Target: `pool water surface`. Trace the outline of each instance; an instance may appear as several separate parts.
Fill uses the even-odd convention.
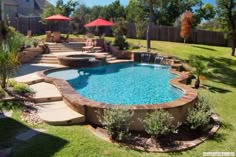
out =
[[[178,89],[173,87],[169,84],[169,80],[170,80],[176,77],[176,75],[174,75],[169,72],[169,66],[157,65],[146,64],[132,63],[118,63],[116,64],[112,64],[90,68],[70,69],[61,70],[54,72],[49,73],[47,76],[63,79],[67,81],[80,95],[91,100],[108,104],[127,105],[138,105],[159,104],[172,101],[177,99],[183,96],[183,92]]]

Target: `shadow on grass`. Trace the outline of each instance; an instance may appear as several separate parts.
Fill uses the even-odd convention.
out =
[[[206,75],[205,76],[215,82],[217,82],[221,83],[235,87],[236,87],[236,80],[235,82],[236,74],[236,70],[232,68],[232,66],[236,66],[236,60],[228,58],[223,57],[215,58],[217,57],[212,57],[208,58],[203,56],[199,56],[201,60],[207,63],[208,72],[204,74]]]
[[[201,46],[191,45],[191,47],[193,47],[202,49],[206,50],[215,51],[217,50],[210,48]]]
[[[203,84],[204,88],[208,89],[211,93],[227,93],[232,91],[225,89],[213,86],[204,84],[204,86]]]
[[[222,122],[221,125],[221,129],[223,129],[227,130],[227,133],[218,132],[210,137],[209,140],[216,141],[217,143],[221,143],[225,141],[227,136],[230,136],[230,132],[233,132],[234,130],[234,128],[232,124],[224,122]]]
[[[12,157],[23,157],[27,156],[38,157],[51,157],[68,143],[69,142],[65,140],[55,136],[47,134],[48,133],[41,133],[37,135],[28,141],[24,142],[19,141],[15,139],[15,137],[18,133],[23,131],[24,130],[32,129],[30,128],[19,121],[16,120],[12,118],[7,118],[5,119],[0,119],[0,138],[1,140],[0,145],[0,149],[8,148],[11,147],[12,151],[10,155]]]

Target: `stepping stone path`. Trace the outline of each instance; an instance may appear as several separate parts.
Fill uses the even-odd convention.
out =
[[[28,129],[28,130],[19,134],[15,137],[16,139],[22,141],[26,141],[30,139],[36,135],[40,134],[38,133],[46,132],[46,130],[44,129]]]
[[[85,120],[85,116],[71,109],[62,101],[54,101],[56,102],[41,103],[37,104],[36,107],[37,108],[39,117],[45,122],[52,125],[64,125],[79,124],[83,123]]]
[[[0,112],[0,119],[3,119],[8,118],[12,116],[12,111],[8,111],[4,109],[3,109],[1,114]]]
[[[56,87],[52,84],[51,84],[44,82],[40,82],[42,83],[37,83],[29,86],[36,92],[36,93],[34,97],[33,98],[37,103],[53,101],[58,101],[62,100],[62,98],[61,94]]]

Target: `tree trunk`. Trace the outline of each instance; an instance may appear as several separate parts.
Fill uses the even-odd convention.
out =
[[[148,52],[151,47],[150,33],[152,21],[153,21],[154,12],[153,7],[153,3],[151,0],[149,3],[149,7],[150,11],[149,16],[147,30],[146,34],[147,44],[147,50]]]
[[[195,83],[195,87],[197,90],[200,86],[200,75],[197,75],[197,78]]]
[[[147,46],[147,51],[148,53],[151,46],[151,43],[149,34],[151,25],[150,18],[148,23],[146,35],[147,43],[146,48]]]
[[[232,40],[232,45],[231,56],[235,56],[235,47],[236,39],[236,35],[233,35]]]

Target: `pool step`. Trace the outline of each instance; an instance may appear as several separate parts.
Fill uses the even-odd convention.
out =
[[[68,107],[63,101],[54,101],[56,102],[39,103],[36,105],[36,109],[37,107],[39,117],[46,123],[47,123],[51,125],[68,125],[77,124],[81,124],[85,122],[85,118],[84,115],[80,114],[81,113],[76,112]]]
[[[54,85],[44,82],[39,82],[41,83],[37,83],[29,86],[36,92],[36,93],[34,97],[33,96],[33,100],[37,103],[50,102],[54,101],[58,101],[62,100],[62,96],[58,90]]]

